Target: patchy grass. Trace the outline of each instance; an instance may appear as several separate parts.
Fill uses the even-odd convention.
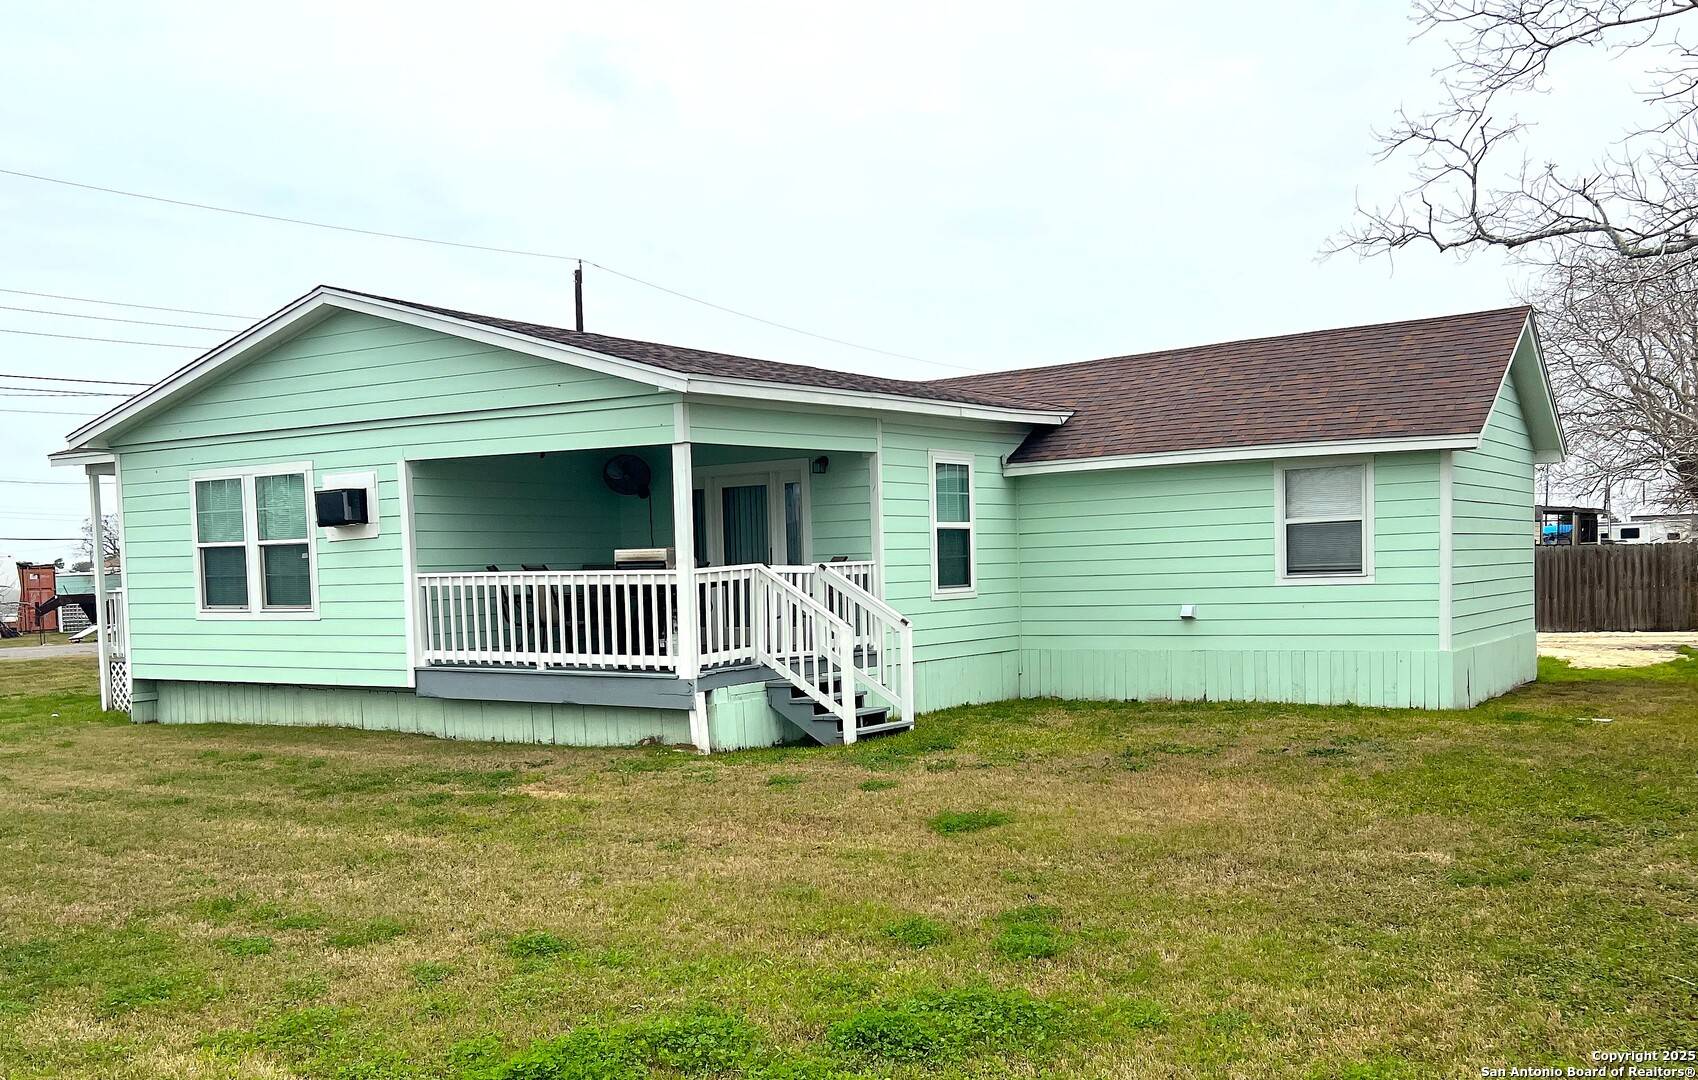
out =
[[[1047,959],[1060,955],[1068,948],[1069,938],[1059,927],[1059,913],[1053,908],[1041,905],[1027,905],[1005,913],[998,918],[1000,929],[991,943],[991,948],[997,955],[1010,960],[1026,960]]]
[[[975,832],[1006,824],[1014,819],[1008,812],[996,810],[975,810],[971,811],[945,811],[932,815],[927,821],[928,826],[936,833],[947,836]]]
[[[942,943],[948,935],[946,929],[938,921],[922,916],[910,916],[885,925],[879,931],[887,939],[917,950]]]
[[[526,959],[543,959],[563,955],[572,951],[574,947],[571,942],[547,931],[530,931],[515,935],[507,941],[505,950],[510,956]]]
[[[1591,1049],[1693,1046],[1698,1033],[1698,661],[1606,672],[1542,663],[1542,682],[1465,714],[1219,704],[1015,702],[932,714],[913,733],[837,749],[778,749],[702,759],[664,749],[570,750],[323,729],[136,726],[97,711],[92,661],[71,657],[0,664],[0,1076],[27,1078],[292,1077],[302,1080],[529,1080],[536,1077],[968,1078],[994,1075],[1403,1078],[1472,1075],[1488,1065],[1582,1065]]]

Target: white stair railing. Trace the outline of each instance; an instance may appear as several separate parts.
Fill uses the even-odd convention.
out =
[[[812,581],[815,598],[850,628],[855,641],[854,662],[860,681],[906,721],[914,721],[913,635],[910,620],[831,564],[816,564]]]
[[[830,710],[841,722],[843,743],[852,745],[857,739],[855,640],[852,628],[823,604],[766,566],[752,567],[756,660],[777,672],[812,701]]]

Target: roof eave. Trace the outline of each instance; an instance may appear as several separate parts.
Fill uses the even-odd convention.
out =
[[[1028,462],[1004,462],[1003,473],[1010,477],[1067,473],[1105,471],[1177,465],[1338,456],[1361,454],[1445,450],[1471,450],[1479,447],[1481,432],[1375,439],[1337,440],[1235,447],[1205,448],[1179,451]]]

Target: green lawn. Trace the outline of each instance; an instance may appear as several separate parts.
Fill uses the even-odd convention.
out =
[[[59,645],[70,644],[69,635],[56,632],[49,633],[44,636],[39,632],[22,632],[17,638],[0,638],[0,649],[46,645]]]
[[[673,1076],[1478,1076],[1482,1067],[1583,1062],[1590,1051],[1698,1047],[1698,661],[1599,676],[1547,665],[1545,681],[1470,713],[1397,713],[1349,708],[1025,702],[927,716],[915,733],[850,749],[768,751],[702,759],[675,750],[577,751],[318,729],[136,726],[97,713],[90,660],[0,661],[0,1076],[523,1079]]]

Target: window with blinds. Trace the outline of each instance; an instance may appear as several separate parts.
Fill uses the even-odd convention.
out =
[[[1283,564],[1279,569],[1283,577],[1298,578],[1365,575],[1370,569],[1371,523],[1368,465],[1362,464],[1280,469],[1281,543]]]
[[[972,457],[968,455],[934,453],[930,456],[931,484],[933,595],[938,598],[972,595],[975,588],[975,552]]]
[[[309,504],[310,476],[304,470],[233,475],[192,481],[199,607],[206,613],[295,614],[315,611]]]

